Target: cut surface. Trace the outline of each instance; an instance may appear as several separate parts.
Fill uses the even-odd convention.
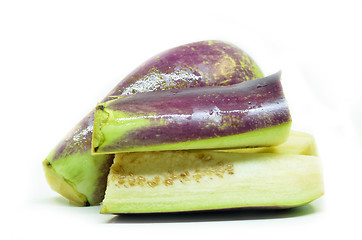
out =
[[[82,194],[77,191],[72,184],[65,179],[60,175],[55,172],[50,163],[46,160],[43,161],[43,166],[46,178],[48,182],[52,189],[71,201],[77,205],[81,206],[85,206],[89,204],[86,197]]]
[[[53,151],[49,154],[48,158],[43,161],[44,168],[48,182],[52,189],[59,193],[63,196],[81,206],[94,205],[98,205],[103,199],[106,186],[107,177],[110,167],[113,162],[113,157],[110,155],[102,156],[104,155],[96,156],[89,158],[88,156],[81,153],[72,154],[60,160],[52,161],[52,155],[57,154]],[[49,180],[49,176],[54,176],[51,181]],[[65,188],[65,186],[69,186],[72,188]],[[82,199],[78,197],[82,195]]]
[[[245,153],[206,151],[166,151],[162,152],[148,152],[116,154],[115,160],[108,177],[108,184],[101,211],[103,213],[140,213],[163,212],[195,211],[217,209],[251,207],[278,207],[285,208],[299,206],[310,202],[323,195],[323,184],[319,158],[315,156],[273,153]]]

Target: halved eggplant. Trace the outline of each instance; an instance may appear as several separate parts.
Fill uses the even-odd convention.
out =
[[[291,124],[291,118],[288,106],[285,99],[280,81],[281,72],[270,76],[229,86],[211,87],[205,87],[201,89],[167,90],[156,93],[143,93],[103,103],[98,105],[95,114],[94,128],[92,143],[94,153],[108,153],[145,151],[200,149],[233,148],[263,146],[271,146],[280,144],[287,139]]]
[[[108,183],[105,198],[102,204],[101,213],[145,213],[195,211],[237,208],[287,208],[300,206],[308,203],[323,195],[323,181],[320,163],[318,156],[276,153],[247,153],[211,151],[195,151],[170,151],[123,153],[117,154],[108,177]]]

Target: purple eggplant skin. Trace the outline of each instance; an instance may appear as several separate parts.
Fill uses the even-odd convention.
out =
[[[95,125],[99,123],[108,126],[112,126],[112,130],[102,132],[101,126],[94,126],[93,138],[101,137],[107,139],[114,139],[104,144],[94,145],[94,152],[101,153],[115,153],[125,151],[132,151],[153,150],[152,146],[157,146],[176,143],[180,143],[235,135],[271,127],[291,122],[291,118],[288,106],[284,96],[280,80],[281,72],[266,77],[229,86],[205,87],[201,89],[192,88],[180,90],[167,90],[160,92],[138,94],[98,105],[95,115]],[[135,126],[140,119],[146,119],[147,125],[135,129],[127,126]],[[200,148],[196,142],[195,146],[190,144],[182,146],[183,150]],[[217,148],[220,144],[216,142],[215,146],[209,143],[208,148]],[[230,147],[240,147],[230,142]]]
[[[150,59],[130,74],[107,95],[102,102],[112,100],[114,96],[121,96],[130,95],[143,92],[150,92],[169,89],[179,89],[210,86],[226,86],[246,81],[263,77],[262,72],[253,60],[243,51],[232,44],[220,41],[202,41],[181,46],[164,52]]]
[[[170,89],[179,89],[212,86],[227,86],[263,77],[261,70],[248,54],[232,44],[221,41],[201,41],[180,46],[166,51],[150,59],[132,72],[121,81],[101,102],[105,102],[121,96],[126,96],[139,93],[160,91]],[[91,151],[91,142],[93,130],[94,110],[87,114],[54,148],[43,162],[43,166],[48,166],[83,196],[83,201],[78,202],[79,205],[97,205],[103,200],[109,168],[112,163],[113,154],[92,156]],[[94,174],[88,171],[96,171]]]

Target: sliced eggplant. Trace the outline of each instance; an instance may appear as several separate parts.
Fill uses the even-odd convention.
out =
[[[323,181],[320,163],[318,156],[277,153],[248,153],[209,151],[197,151],[170,151],[123,153],[117,154],[108,177],[108,183],[105,198],[102,205],[101,213],[148,213],[194,211],[237,208],[287,208],[300,206],[308,203],[323,195]]]
[[[156,93],[143,93],[99,104],[95,113],[94,129],[92,144],[94,153],[111,153],[141,151],[232,148],[279,145],[288,138],[292,118],[280,84],[280,72],[267,77],[229,86],[207,87],[201,89],[167,90]]]

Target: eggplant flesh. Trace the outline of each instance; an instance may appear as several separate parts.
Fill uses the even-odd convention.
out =
[[[191,151],[178,151],[117,153],[108,178],[108,183],[105,198],[102,204],[101,213],[150,213],[173,212],[195,211],[238,208],[289,208],[304,205],[318,198],[323,195],[323,180],[319,157],[311,155],[288,154],[278,153],[249,153],[206,151],[197,150]]]
[[[295,207],[313,201],[323,194],[323,182],[321,168],[314,137],[310,134],[303,132],[291,131],[287,141],[277,146],[266,147],[215,150],[170,151],[123,153],[116,154],[108,179],[108,184],[101,211],[103,213],[143,213],[193,211],[250,207],[271,208],[284,208]]]
[[[281,72],[266,77],[229,86],[213,87],[206,87],[199,89],[167,90],[156,93],[144,93],[115,100],[98,105],[95,115],[92,149],[94,153],[107,153],[166,150],[205,149],[250,147],[278,145],[287,139],[291,123],[291,118],[288,106],[284,96],[280,80]]]

